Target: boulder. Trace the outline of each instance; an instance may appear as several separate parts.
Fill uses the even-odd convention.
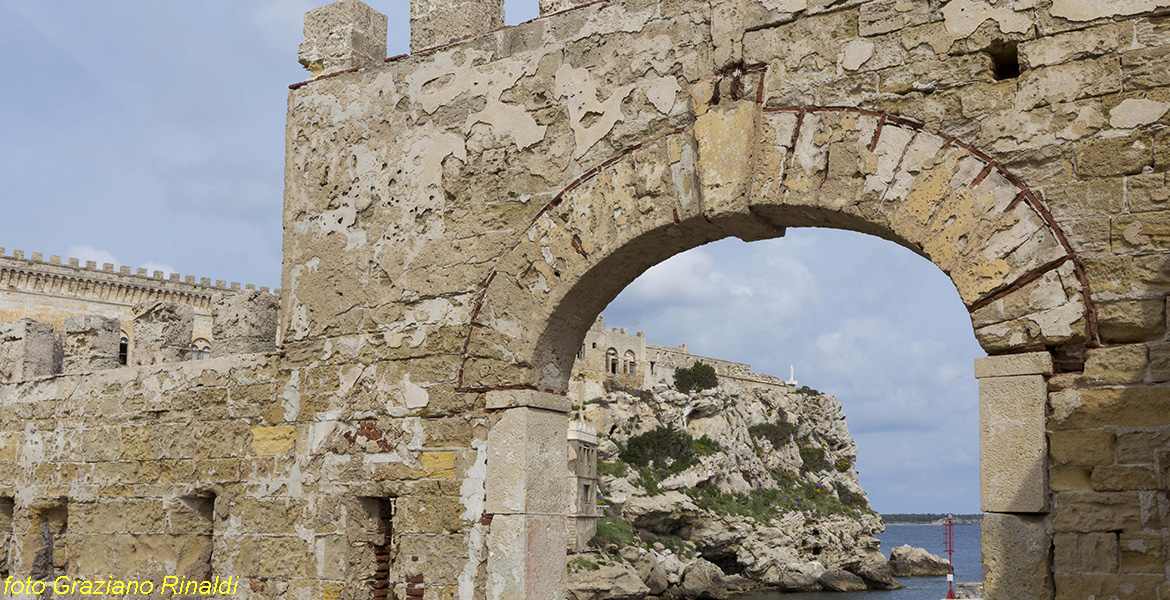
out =
[[[728,598],[728,593],[723,581],[724,575],[719,567],[708,561],[700,558],[689,565],[684,572],[682,581],[678,590],[681,597],[690,600],[706,599],[721,600]]]
[[[698,519],[699,510],[684,493],[673,491],[669,491],[662,494],[651,496],[633,496],[628,498],[622,509],[624,517],[639,529],[645,529],[658,534],[670,534],[682,527]]]
[[[651,592],[643,582],[636,570],[624,563],[602,565],[596,570],[583,569],[569,574],[567,587],[568,597],[572,600],[640,600]]]
[[[835,592],[843,592],[864,591],[868,589],[865,581],[856,575],[842,569],[831,569],[823,574],[818,580],[819,585],[825,590]]]
[[[892,549],[889,563],[894,577],[919,576],[938,576],[947,575],[950,571],[950,564],[948,560],[932,554],[921,548],[905,545]]]
[[[660,595],[666,591],[670,584],[668,573],[662,562],[659,559],[657,553],[653,552],[649,552],[639,557],[638,566],[638,573],[643,582],[648,587],[650,595]]]
[[[882,554],[874,552],[866,555],[860,560],[845,564],[843,568],[861,578],[870,589],[889,590],[901,589],[902,585],[894,578],[889,562]]]

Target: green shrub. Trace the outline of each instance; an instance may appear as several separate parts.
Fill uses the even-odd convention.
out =
[[[803,471],[810,472],[824,471],[829,469],[833,466],[829,461],[824,450],[818,447],[808,445],[801,443],[799,448],[801,457],[803,462]]]
[[[583,556],[573,556],[568,562],[568,572],[572,573],[580,571],[595,571],[600,569],[600,566],[592,560]]]
[[[597,460],[597,472],[599,476],[610,476],[624,478],[628,470],[627,464],[619,460],[613,462],[602,460]]]
[[[645,490],[648,496],[655,496],[663,493],[660,487],[661,477],[650,467],[643,467],[638,470],[638,474],[633,483]]]
[[[595,536],[587,543],[590,547],[604,549],[612,543],[620,547],[633,545],[636,533],[633,526],[622,518],[619,510],[612,510],[607,512],[603,518],[598,521]]]
[[[637,467],[652,467],[664,476],[681,472],[698,462],[697,457],[716,453],[723,450],[717,443],[705,436],[697,441],[684,431],[668,427],[660,427],[654,430],[630,438],[620,454],[621,460]]]
[[[846,472],[850,470],[853,466],[852,462],[846,459],[838,459],[835,464],[835,469],[839,472]]]
[[[749,433],[752,438],[759,439],[763,439],[769,441],[774,449],[778,449],[790,442],[793,435],[796,429],[796,426],[786,421],[781,421],[777,423],[766,423],[749,427]]]
[[[718,379],[714,367],[698,361],[688,368],[677,369],[674,376],[675,388],[679,391],[685,393],[713,388],[718,386]]]

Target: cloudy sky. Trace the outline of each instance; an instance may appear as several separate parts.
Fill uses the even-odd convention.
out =
[[[0,0],[0,55],[5,56],[5,76],[0,88],[0,113],[5,115],[0,146],[0,246],[275,287],[280,283],[284,117],[288,84],[306,77],[296,60],[303,13],[319,3],[305,0],[89,1]],[[608,323],[645,331],[655,343],[689,343],[693,352],[751,363],[760,371],[786,376],[792,364],[801,383],[840,397],[860,448],[859,471],[876,509],[885,512],[978,511],[977,385],[972,375],[972,358],[981,355],[962,304],[945,276],[925,260],[891,243],[849,232],[791,229],[787,238],[750,244],[729,240],[681,254],[645,273],[604,312]],[[374,0],[369,3],[390,16],[389,55],[408,51],[408,3],[404,0]],[[535,17],[537,0],[507,0],[509,24]]]

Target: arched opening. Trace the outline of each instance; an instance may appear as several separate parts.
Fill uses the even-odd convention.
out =
[[[1052,541],[1042,524],[1052,495],[1046,484],[1045,391],[1054,356],[1063,368],[1076,370],[1086,347],[1097,343],[1095,316],[1080,262],[1044,206],[1019,179],[980,151],[902,118],[855,109],[802,107],[768,109],[733,93],[741,85],[750,90],[763,73],[751,72],[717,77],[710,88],[728,92],[695,109],[695,124],[648,141],[594,169],[565,188],[537,214],[514,248],[497,263],[475,308],[458,378],[460,390],[498,395],[489,405],[523,412],[554,405],[566,393],[577,348],[598,313],[643,272],[681,252],[730,236],[750,241],[780,238],[791,227],[835,228],[873,235],[895,242],[930,261],[947,275],[969,315],[976,339],[987,354],[1021,357],[985,363],[980,377],[995,381],[986,397],[981,383],[981,421],[1009,425],[981,429],[982,505],[1008,533],[1027,540],[999,549],[998,564],[1035,565],[1037,573],[1047,573]],[[1028,587],[1051,586],[1041,577]],[[1019,418],[1003,420],[1010,410]]]
[[[193,341],[190,347],[190,360],[195,361],[206,360],[211,358],[211,345],[209,341],[203,338],[198,338]]]
[[[616,348],[609,348],[606,352],[606,372],[613,375],[618,375],[619,363],[618,354]]]

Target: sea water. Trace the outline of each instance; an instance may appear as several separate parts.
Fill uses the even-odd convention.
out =
[[[872,591],[844,594],[828,592],[788,593],[777,593],[773,592],[734,596],[733,600],[940,600],[946,597],[948,586],[945,576],[937,577],[918,577],[898,578],[905,588],[893,591]],[[886,531],[878,536],[882,543],[882,552],[888,556],[892,548],[907,544],[925,549],[933,554],[943,556],[943,527],[939,525],[888,525]],[[981,580],[981,538],[979,525],[955,525],[955,562],[956,582],[977,582]]]

